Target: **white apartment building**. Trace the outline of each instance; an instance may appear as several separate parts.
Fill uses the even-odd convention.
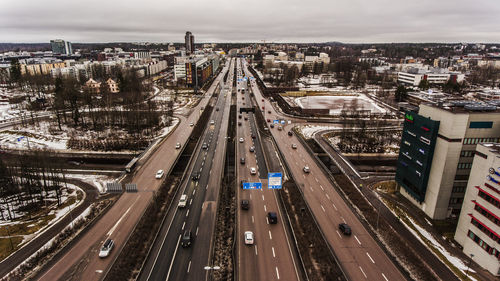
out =
[[[475,261],[479,265],[495,275],[500,276],[500,143],[485,143],[477,145],[471,172],[463,204],[454,238],[463,248],[463,252]]]
[[[431,84],[444,84],[448,82],[448,80],[452,79],[458,83],[462,82],[465,78],[465,74],[454,72],[449,72],[445,70],[435,71],[436,70],[415,69],[405,72],[398,72],[398,77],[397,82],[407,84],[413,86],[418,86],[422,80],[427,80]]]
[[[187,77],[186,76],[186,68],[184,63],[182,64],[175,64],[174,67],[174,79],[176,80]]]

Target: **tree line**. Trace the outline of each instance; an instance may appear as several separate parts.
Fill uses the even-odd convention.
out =
[[[31,212],[35,212],[48,204],[56,203],[59,207],[62,203],[61,198],[66,187],[65,182],[65,170],[61,161],[56,160],[52,152],[46,151],[36,150],[27,155],[20,156],[9,162],[4,158],[0,158],[0,218],[3,220],[12,220],[17,218],[14,209],[18,212],[25,212],[29,215]]]

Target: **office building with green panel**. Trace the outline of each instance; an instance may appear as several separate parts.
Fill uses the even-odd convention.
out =
[[[435,145],[440,122],[432,120],[419,115],[413,112],[406,112],[397,166],[396,176],[396,180],[399,185],[406,190],[407,193],[412,196],[414,200],[420,203],[424,201],[430,172],[431,168]]]

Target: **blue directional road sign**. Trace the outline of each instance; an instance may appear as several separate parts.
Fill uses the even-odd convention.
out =
[[[282,187],[282,174],[280,173],[268,173],[268,189],[281,189]]]
[[[243,189],[262,189],[262,183],[258,182],[253,182],[255,183],[250,182],[246,182],[244,183],[243,184]]]
[[[281,124],[284,125],[285,124],[285,120],[281,120]]]
[[[275,124],[279,124],[279,120],[273,120],[274,125]]]

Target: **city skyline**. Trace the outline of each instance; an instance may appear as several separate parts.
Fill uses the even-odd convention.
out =
[[[435,2],[428,0],[411,3],[402,3],[392,0],[383,0],[367,3],[360,1],[326,1],[312,0],[306,5],[298,1],[274,1],[270,4],[260,0],[247,6],[222,0],[205,1],[194,5],[179,2],[157,3],[146,1],[138,5],[133,1],[102,3],[94,0],[72,4],[72,9],[67,9],[61,0],[51,0],[41,7],[35,7],[27,3],[20,3],[8,0],[0,13],[0,41],[22,43],[45,42],[53,38],[63,38],[68,41],[84,43],[99,42],[182,42],[185,31],[189,30],[197,35],[197,43],[217,42],[221,43],[240,42],[313,43],[337,41],[347,43],[426,43],[430,42],[449,43],[465,42],[476,43],[493,43],[500,38],[500,27],[495,25],[500,9],[500,3],[488,0],[479,0],[473,3],[464,0]],[[96,10],[95,5],[99,5],[100,9]]]

